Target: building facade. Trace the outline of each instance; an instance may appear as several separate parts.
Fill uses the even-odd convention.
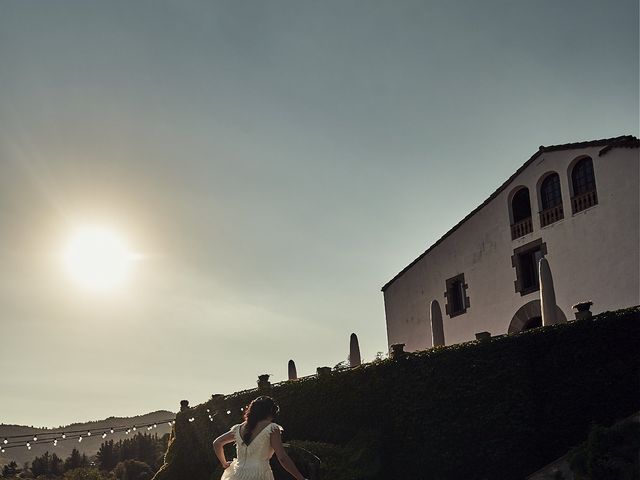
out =
[[[388,344],[404,343],[408,352],[432,347],[434,336],[437,344],[453,344],[475,339],[475,333],[487,331],[494,335],[518,332],[541,324],[538,262],[543,256],[548,260],[554,280],[558,318],[574,318],[572,305],[582,301],[592,301],[594,312],[616,309],[640,304],[640,141],[632,135],[614,138],[546,147],[542,147],[494,193],[383,287]],[[432,303],[441,310],[441,322],[436,317],[432,326]]]

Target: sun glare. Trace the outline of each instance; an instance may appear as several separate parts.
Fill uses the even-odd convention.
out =
[[[130,273],[133,261],[138,257],[128,249],[124,239],[114,231],[106,228],[94,226],[89,226],[78,229],[70,236],[62,255],[62,260],[66,271],[74,282],[79,286],[87,290],[98,291],[110,290],[122,286]]]

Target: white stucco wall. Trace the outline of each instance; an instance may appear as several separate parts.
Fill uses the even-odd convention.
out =
[[[408,351],[431,347],[431,331],[429,309],[431,300],[437,299],[442,309],[446,345],[475,339],[475,332],[488,331],[493,335],[506,333],[513,316],[521,306],[539,297],[539,291],[523,296],[516,292],[514,286],[516,274],[511,262],[514,249],[540,238],[546,243],[548,260],[553,274],[557,303],[569,320],[575,317],[571,305],[583,300],[593,300],[593,313],[640,304],[640,172],[639,149],[614,148],[602,156],[597,156],[602,146],[579,149],[547,152],[538,157],[492,200],[386,288],[384,296],[389,345],[404,342]],[[571,207],[568,168],[573,160],[584,155],[592,157],[599,204],[573,216]],[[560,178],[565,218],[546,227],[540,228],[537,184],[540,178],[549,171],[557,172]],[[518,239],[511,241],[508,199],[510,193],[520,185],[529,187],[534,232]],[[445,280],[463,272],[471,305],[464,314],[451,318],[445,312]]]

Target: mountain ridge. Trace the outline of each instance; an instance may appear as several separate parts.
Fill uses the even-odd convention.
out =
[[[176,413],[166,410],[159,410],[129,417],[110,416],[104,419],[73,423],[57,427],[37,427],[13,424],[0,424],[0,446],[6,447],[17,444],[22,444],[23,446],[11,448],[6,448],[4,453],[0,453],[0,466],[4,465],[13,460],[21,465],[25,462],[29,462],[48,451],[64,459],[69,455],[74,447],[89,457],[93,456],[99,449],[102,443],[109,440],[117,441],[132,437],[135,433],[117,432],[111,433],[107,431],[112,427],[132,427],[137,424],[158,423],[157,427],[150,430],[145,429],[139,430],[136,433],[151,434],[162,436],[170,432],[171,428],[166,421],[175,419]],[[31,435],[35,436],[48,434],[48,439],[52,439],[50,434],[83,429],[93,432],[93,436],[83,436],[82,443],[75,439],[60,439],[56,447],[51,442],[41,443],[31,441],[30,451],[25,445]],[[108,436],[103,440],[101,433],[95,430],[103,430]],[[23,437],[17,439],[7,438],[17,435]],[[6,438],[9,443],[5,445],[2,441]]]

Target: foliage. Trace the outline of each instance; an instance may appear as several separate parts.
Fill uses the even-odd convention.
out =
[[[11,461],[11,462],[4,466],[2,470],[2,477],[4,478],[8,478],[13,476],[20,472],[18,465],[15,461]]]
[[[81,467],[65,472],[64,476],[64,480],[110,480],[109,476],[95,468]]]
[[[66,472],[69,470],[87,467],[89,462],[85,453],[81,455],[79,451],[74,448],[71,453],[69,457],[65,460],[64,465],[64,471]]]
[[[276,421],[285,427],[284,439],[305,440],[317,456],[321,450],[328,459],[315,478],[336,480],[338,473],[326,469],[341,464],[340,472],[357,471],[356,464],[372,468],[355,478],[424,478],[425,472],[434,480],[522,478],[558,457],[586,437],[591,422],[609,423],[629,415],[640,408],[636,385],[640,370],[637,346],[640,342],[640,309],[634,308],[614,312],[606,312],[591,319],[550,326],[480,342],[471,342],[412,353],[398,359],[383,359],[351,369],[334,371],[325,377],[308,377],[275,385],[269,390],[249,390],[226,396],[214,396],[207,402],[178,414],[162,467],[154,480],[219,479],[220,470],[211,446],[212,440],[243,419],[241,409],[259,394],[267,393],[275,398],[282,409]],[[353,440],[374,432],[385,441],[385,454],[358,464],[358,457],[350,454]],[[226,458],[234,458],[233,447],[228,445]],[[209,412],[217,413],[213,422],[208,419]]]
[[[640,449],[640,424],[633,422],[627,422],[607,428],[597,425],[593,426],[586,441],[572,450],[569,455],[569,462],[573,473],[576,480],[607,480],[611,479],[626,480],[636,480],[640,478],[640,466],[638,456]]]
[[[102,443],[99,450],[96,455],[96,463],[101,470],[112,471],[118,463],[127,460],[137,460],[151,466],[155,471],[162,463],[164,450],[166,450],[169,436],[168,434],[160,437],[139,433],[133,437],[115,442],[112,440]]]
[[[152,478],[154,474],[154,470],[146,463],[135,460],[126,460],[117,464],[114,473],[118,480],[148,480]]]

